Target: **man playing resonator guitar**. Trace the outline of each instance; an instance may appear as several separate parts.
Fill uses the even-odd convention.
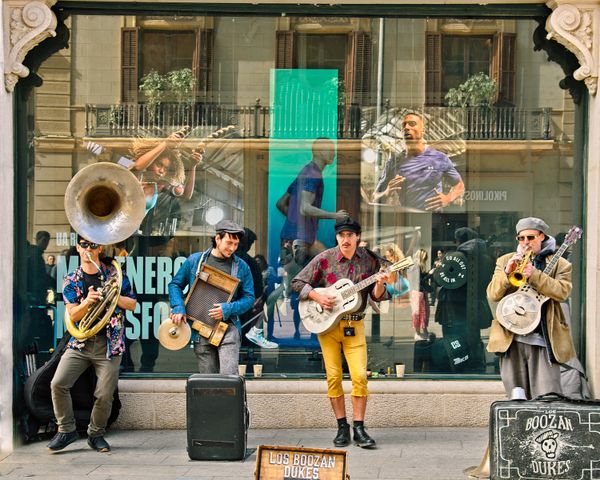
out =
[[[391,273],[381,273],[376,283],[361,291],[362,305],[352,313],[343,316],[336,326],[318,336],[323,355],[327,378],[329,398],[338,423],[338,431],[333,444],[338,447],[347,446],[350,442],[350,428],[347,422],[344,397],[342,386],[342,351],[347,361],[352,382],[352,401],[354,416],[354,442],[364,448],[374,447],[376,442],[367,433],[364,428],[364,420],[367,398],[367,350],[363,319],[368,293],[375,302],[390,297],[385,288],[385,282],[393,283]],[[300,301],[309,299],[318,303],[324,310],[334,310],[336,298],[316,291],[315,287],[328,287],[336,283],[339,279],[346,278],[357,283],[380,271],[380,261],[366,249],[357,247],[360,240],[361,225],[357,222],[347,217],[336,222],[335,229],[338,246],[327,250],[317,255],[309,263],[292,281],[292,290],[299,292]]]
[[[516,226],[517,240],[519,245],[516,253],[510,253],[498,258],[493,278],[487,288],[488,298],[494,302],[501,302],[492,324],[487,351],[501,354],[501,376],[508,396],[515,387],[523,387],[528,399],[550,392],[561,393],[560,371],[559,364],[569,361],[575,354],[570,328],[566,323],[560,303],[569,297],[572,287],[571,275],[572,267],[568,261],[562,258],[555,259],[556,245],[554,238],[548,235],[549,227],[541,218],[529,217],[519,220]],[[521,325],[526,323],[528,317],[538,318],[527,308],[539,298],[543,299],[539,304],[540,313],[539,322],[521,330]],[[500,318],[502,301],[510,295],[516,295],[514,303],[509,303],[504,311],[513,310],[507,318]],[[553,263],[554,267],[547,273],[546,265]],[[514,321],[516,333],[508,328]],[[520,280],[524,276],[524,286]],[[518,280],[514,280],[516,271]],[[521,286],[517,292],[517,284]]]
[[[66,351],[62,357],[51,383],[53,408],[58,424],[58,432],[47,446],[52,451],[61,450],[78,438],[70,390],[78,378],[90,365],[94,366],[97,378],[97,382],[94,393],[95,399],[87,432],[89,446],[99,452],[108,452],[111,448],[104,438],[107,422],[111,412],[114,393],[117,385],[122,355],[125,351],[123,319],[125,310],[134,310],[136,305],[136,296],[126,275],[122,275],[122,280],[115,309],[110,315],[107,324],[89,337],[74,332],[79,338],[71,337]],[[73,273],[66,276],[63,285],[63,296],[69,319],[72,324],[80,324],[88,312],[97,308],[97,304],[103,300],[102,286],[105,281],[115,275],[115,266],[105,266],[99,259],[103,247],[87,240],[78,235],[77,251],[80,257],[80,265]]]

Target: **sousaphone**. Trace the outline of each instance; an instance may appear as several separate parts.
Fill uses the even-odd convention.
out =
[[[74,230],[87,240],[102,245],[117,243],[126,239],[138,230],[145,214],[145,196],[139,180],[129,171],[123,167],[113,163],[101,162],[85,167],[74,176],[67,186],[64,204],[67,217]],[[65,309],[65,324],[70,334],[79,340],[85,340],[97,334],[107,325],[117,306],[122,282],[122,271],[118,262],[113,259],[114,274],[109,278],[102,278],[101,300],[92,306],[77,325],[71,320],[67,309]],[[87,257],[92,260],[90,252],[86,252]],[[96,264],[97,269],[102,272],[101,266]]]

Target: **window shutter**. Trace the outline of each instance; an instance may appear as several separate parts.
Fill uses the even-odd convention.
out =
[[[294,41],[295,33],[292,31],[276,31],[276,51],[275,68],[280,69],[290,69],[294,68]]]
[[[346,78],[345,78],[347,97],[347,103],[364,104],[369,102],[370,92],[370,79],[372,59],[372,45],[370,33],[359,31],[350,33],[350,45],[349,52],[346,64]]]
[[[504,33],[500,32],[494,35],[493,54],[493,58],[491,68],[491,77],[498,84],[497,102],[508,102],[513,103],[515,99],[515,52],[516,36],[512,33]]]
[[[442,100],[441,96],[442,90],[442,64],[441,60],[442,55],[441,51],[442,41],[442,37],[440,33],[426,33],[426,62],[425,71],[426,105],[442,105]]]
[[[122,28],[121,35],[121,101],[124,103],[136,103],[138,98],[138,83],[139,61],[139,27]]]
[[[212,91],[212,73],[214,45],[214,29],[198,29],[196,32],[196,41],[192,66],[193,75],[196,80],[195,91],[195,99],[201,98],[207,99]]]

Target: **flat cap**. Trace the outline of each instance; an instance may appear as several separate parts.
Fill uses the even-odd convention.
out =
[[[215,225],[215,231],[218,233],[225,233],[236,234],[244,237],[245,232],[243,227],[234,222],[230,220],[222,220]]]
[[[361,233],[361,224],[349,217],[345,217],[336,221],[335,226],[335,232],[336,234],[343,231],[351,231],[358,234]]]
[[[518,234],[524,230],[537,230],[545,234],[548,232],[549,228],[545,221],[539,218],[533,217],[527,217],[519,220],[516,225],[516,233]]]

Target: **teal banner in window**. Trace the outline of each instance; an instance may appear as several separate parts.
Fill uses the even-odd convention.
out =
[[[301,206],[304,200],[312,200],[311,206],[330,212],[336,212],[336,170],[335,155],[338,115],[338,71],[330,69],[276,69],[271,71],[271,100],[272,112],[270,130],[269,161],[269,263],[277,267],[283,228],[284,238],[301,241],[312,246],[317,250],[322,246],[328,248],[334,245],[333,220],[319,218]],[[319,155],[322,161],[314,162],[314,154]],[[325,159],[330,154],[331,160]]]

